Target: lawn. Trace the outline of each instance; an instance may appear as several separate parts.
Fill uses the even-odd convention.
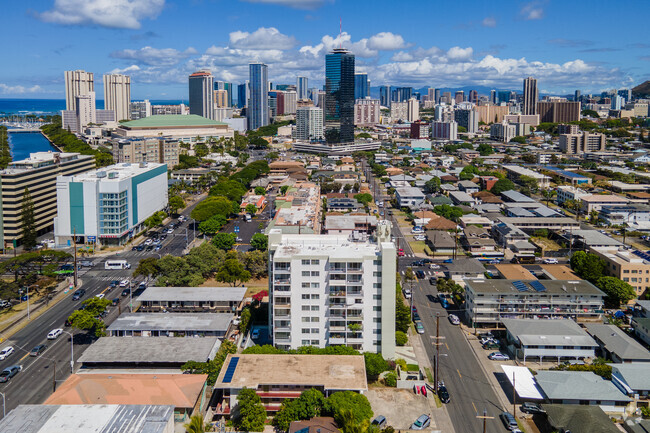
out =
[[[561,248],[559,244],[558,244],[554,241],[550,239],[541,237],[531,237],[530,239],[532,243],[539,246],[539,247],[544,249],[544,251],[556,251],[560,249]]]
[[[426,245],[426,241],[413,241],[409,242],[409,244],[414,253],[418,254],[422,254],[425,252],[424,249]]]

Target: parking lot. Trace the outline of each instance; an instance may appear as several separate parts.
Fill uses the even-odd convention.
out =
[[[435,409],[435,402],[432,397],[424,397],[420,395],[416,395],[410,390],[391,388],[378,388],[376,389],[369,389],[366,395],[370,403],[375,416],[382,415],[386,417],[387,425],[392,426],[396,430],[408,430],[413,422],[422,414],[426,414],[432,417],[431,424],[427,430],[437,430],[437,426],[435,418],[435,411],[432,416],[432,410],[443,410],[441,409]]]

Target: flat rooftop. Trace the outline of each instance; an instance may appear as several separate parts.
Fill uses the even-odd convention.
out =
[[[632,401],[625,395],[610,381],[604,379],[591,372],[567,371],[550,371],[540,370],[535,377],[537,383],[547,397],[552,400],[574,400],[597,401]]]
[[[246,287],[148,287],[137,299],[142,302],[145,301],[165,301],[172,302],[176,301],[231,302],[242,302],[247,289]]]
[[[511,335],[519,340],[525,346],[535,345],[550,346],[566,346],[597,347],[598,345],[576,322],[570,319],[547,320],[525,319],[501,319],[503,324]]]
[[[261,385],[300,385],[316,387],[322,387],[328,390],[367,390],[366,374],[364,357],[355,355],[287,355],[229,354],[225,361],[224,365],[215,384],[215,388],[256,388]],[[231,381],[225,383],[224,378],[233,358],[238,358]]]
[[[545,274],[554,280],[569,280],[573,281],[580,280],[580,277],[574,273],[572,271],[568,266],[559,264],[554,265],[550,264],[541,264],[539,266]]]
[[[7,414],[0,422],[0,431],[4,433],[147,433],[163,433],[167,431],[168,424],[173,421],[174,407],[169,405],[120,405],[98,404],[78,405],[20,405]]]
[[[532,273],[522,266],[517,264],[496,264],[495,267],[498,271],[505,279],[514,280],[535,280],[537,279]]]
[[[220,346],[220,340],[216,337],[194,338],[146,337],[102,337],[88,347],[77,360],[83,364],[143,364],[160,363],[181,364],[191,360],[202,362],[212,358]]]
[[[200,331],[219,331],[226,332],[231,322],[235,314],[223,313],[123,313],[106,329],[110,331]]]
[[[533,282],[534,285],[540,284],[545,290],[537,290],[528,282],[524,282],[521,291],[514,285],[517,280],[501,279],[496,279],[474,280],[468,279],[466,283],[474,293],[489,294],[516,295],[526,296],[535,295],[588,295],[605,296],[603,292],[587,281],[583,280],[539,280],[537,283]]]
[[[119,126],[128,129],[153,128],[186,127],[204,127],[209,126],[228,125],[225,123],[216,121],[197,115],[153,115],[140,119],[122,123]]]
[[[203,389],[208,376],[208,374],[96,374],[73,374],[44,402],[45,405],[90,404],[161,404],[168,405],[178,408],[193,408]]]
[[[357,259],[361,260],[365,256],[377,256],[379,251],[378,245],[368,242],[353,242],[348,235],[291,234],[284,235],[274,254],[274,260],[276,261],[284,259],[289,260],[299,255],[318,256],[330,256],[334,259]]]
[[[166,167],[166,164],[158,163],[120,163],[72,176],[72,180],[76,182],[92,181],[111,182],[119,182],[148,172],[161,167]]]

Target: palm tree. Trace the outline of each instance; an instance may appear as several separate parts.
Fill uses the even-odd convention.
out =
[[[557,194],[557,191],[552,189],[545,189],[543,190],[542,191],[542,196],[546,199],[547,207],[549,206],[549,203],[552,198]]]
[[[184,425],[185,429],[186,429],[187,433],[205,433],[210,427],[210,423],[204,423],[203,415],[198,414],[190,417],[190,422]]]

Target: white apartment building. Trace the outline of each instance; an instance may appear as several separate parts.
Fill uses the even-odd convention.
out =
[[[458,123],[454,121],[446,122],[436,122],[431,123],[431,138],[436,139],[442,139],[454,141],[457,140],[458,127]]]
[[[454,120],[454,111],[453,106],[444,104],[439,104],[435,106],[434,113],[434,120],[437,122],[450,122]]]
[[[274,228],[269,233],[269,263],[270,267],[269,286],[270,307],[269,311],[270,335],[276,348],[293,349],[309,345],[319,347],[334,345],[347,345],[360,351],[381,353],[385,358],[391,359],[395,357],[395,316],[396,248],[391,239],[391,222],[383,221],[378,224],[377,240],[356,241],[347,235],[285,234]]]
[[[66,110],[71,111],[76,111],[76,97],[82,95],[86,95],[94,91],[94,74],[91,72],[86,72],[82,70],[77,70],[75,71],[65,71],[64,76],[65,80],[66,102]]]
[[[413,97],[414,98],[410,98],[407,102],[407,121],[410,122],[414,122],[420,119],[419,111],[419,103],[417,99]]]
[[[402,187],[397,187],[395,190],[396,199],[399,207],[408,207],[412,209],[420,207],[424,202],[426,197],[420,188],[409,186]]]
[[[142,101],[134,101],[130,103],[130,119],[135,120],[151,116],[152,114],[152,108],[151,104],[149,100]]]
[[[357,99],[354,106],[355,126],[373,126],[380,123],[380,101],[377,99],[366,98],[364,99]]]
[[[62,128],[68,130],[74,133],[80,133],[90,124],[103,124],[115,122],[115,112],[112,110],[96,110],[96,97],[94,92],[75,96],[75,110],[61,110]]]
[[[408,117],[408,102],[397,102],[395,101],[391,103],[390,112],[391,118],[393,122],[403,121],[403,122],[407,121]]]
[[[556,200],[558,205],[561,205],[565,202],[569,200],[579,201],[583,197],[591,195],[585,191],[579,188],[572,186],[558,186],[556,189],[557,193]]]
[[[539,188],[549,188],[551,178],[550,177],[529,169],[521,166],[510,164],[512,165],[505,165],[501,166],[507,171],[507,177],[514,182],[517,183],[519,182],[521,176],[525,176],[534,178],[538,183]]]
[[[323,110],[320,108],[310,106],[306,107],[301,107],[297,109],[296,122],[295,138],[299,140],[308,141],[318,141],[324,139],[323,118]]]
[[[504,121],[503,123],[495,123],[490,126],[490,139],[497,140],[503,142],[510,142],[516,135],[516,129],[515,125],[508,124]]]
[[[167,173],[167,164],[143,163],[137,164],[123,163],[72,176],[59,176],[56,183],[57,201],[57,216],[54,220],[54,232],[56,245],[66,244],[75,232],[78,237],[83,237],[85,242],[115,245],[122,245],[141,230],[145,219],[166,207],[168,202]]]
[[[297,92],[293,91],[284,91],[284,114],[297,114]]]
[[[131,91],[130,87],[131,83],[130,77],[122,74],[103,75],[104,91],[104,110],[113,110],[117,121],[130,119],[130,107]]]

